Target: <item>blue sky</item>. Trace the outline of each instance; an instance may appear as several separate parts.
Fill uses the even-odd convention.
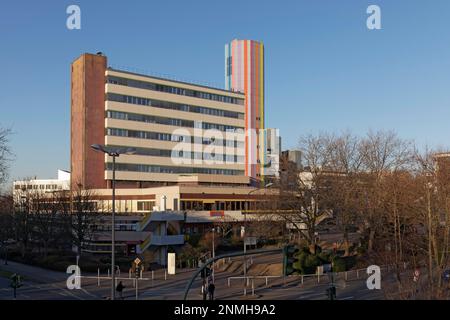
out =
[[[371,129],[394,129],[403,138],[415,140],[419,146],[450,147],[450,0],[418,1],[345,0],[313,1],[203,1],[74,1],[17,1],[2,2],[0,13],[0,68],[0,125],[13,128],[11,145],[16,156],[11,166],[11,178],[36,176],[44,178],[55,176],[58,168],[69,169],[70,141],[70,63],[83,52],[105,52],[111,65],[133,67],[184,79],[210,83],[224,87],[224,44],[235,38],[261,40],[265,43],[266,62],[266,126],[280,128],[284,149],[295,147],[299,136],[309,132],[351,130],[360,135]],[[369,4],[379,4],[382,15],[382,30],[369,31],[366,27],[366,9]],[[66,27],[66,7],[71,4],[80,5],[82,14],[82,29],[70,31]]]

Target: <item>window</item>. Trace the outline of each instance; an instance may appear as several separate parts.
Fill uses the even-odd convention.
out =
[[[240,98],[236,98],[224,95],[208,93],[200,91],[184,89],[183,88],[153,83],[144,81],[128,79],[114,76],[109,76],[107,79],[107,83],[132,87],[175,94],[188,96],[211,100],[219,101],[229,103],[242,105],[244,104],[244,100]],[[231,74],[231,70],[227,70],[227,73]],[[228,65],[228,69],[231,67]]]
[[[113,93],[108,93],[106,97],[107,100],[131,104],[135,104],[149,106],[157,108],[176,110],[188,112],[205,114],[217,116],[233,118],[240,119],[244,119],[244,113],[240,112],[229,111],[207,107],[196,106],[180,104],[166,101],[150,99],[117,94]]]
[[[138,201],[137,204],[137,211],[152,211],[153,207],[155,203],[154,201]]]

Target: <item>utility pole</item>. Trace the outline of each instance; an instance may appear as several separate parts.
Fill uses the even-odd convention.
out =
[[[214,260],[215,256],[215,228],[212,228],[212,257]],[[214,284],[215,280],[215,271],[214,262],[212,265],[212,281]]]
[[[90,146],[93,149],[104,153],[111,157],[113,161],[112,164],[112,205],[111,230],[112,228],[111,237],[111,272],[112,276],[111,289],[111,300],[115,300],[115,271],[116,273],[115,264],[115,190],[115,170],[116,158],[121,154],[134,154],[137,150],[134,148],[114,148],[98,144],[94,144]]]

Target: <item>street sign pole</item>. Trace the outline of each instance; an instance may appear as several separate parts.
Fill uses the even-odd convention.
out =
[[[141,267],[140,265],[142,261],[138,258],[137,257],[134,261],[135,267],[135,284],[136,282],[135,289],[135,299],[138,300],[138,286],[141,269]]]
[[[140,279],[136,278],[136,286],[135,299],[138,300],[138,280]]]

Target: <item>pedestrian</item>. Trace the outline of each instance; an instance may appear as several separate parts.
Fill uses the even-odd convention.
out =
[[[207,287],[206,282],[202,285],[202,292],[203,300],[207,300],[207,295],[208,291]]]
[[[120,281],[116,288],[116,290],[119,294],[120,297],[123,301],[123,290],[125,287],[122,283],[122,281]]]
[[[215,286],[213,282],[211,282],[208,287],[209,299],[210,300],[214,300],[214,296]]]

